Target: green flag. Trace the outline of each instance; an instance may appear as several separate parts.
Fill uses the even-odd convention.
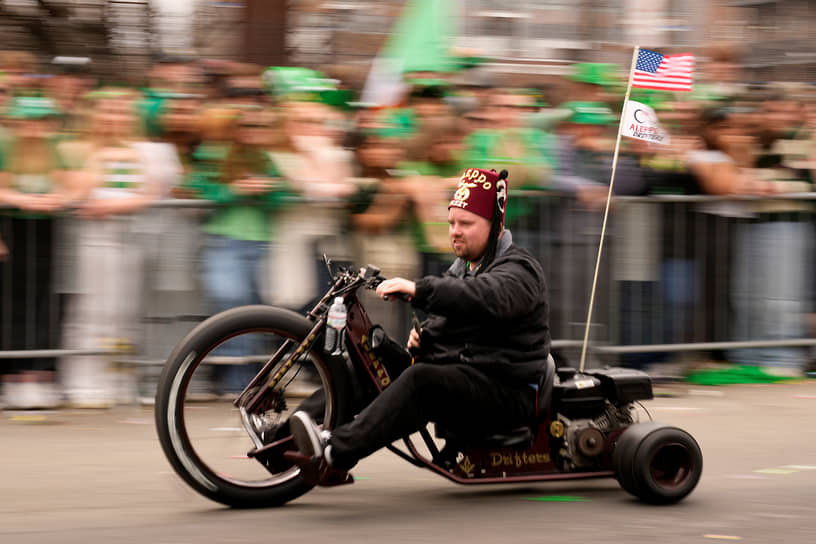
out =
[[[451,56],[450,49],[454,23],[452,3],[445,0],[409,0],[395,24],[391,35],[383,48],[374,60],[361,96],[361,102],[369,105],[390,106],[398,104],[406,89],[403,74],[410,72],[443,72],[454,71],[459,65],[460,60]]]
[[[447,0],[412,0],[407,3],[395,25],[391,36],[384,47],[383,56],[399,63],[402,73],[427,71],[436,72],[446,72],[455,70],[457,63],[450,53],[455,24],[454,13],[454,3]]]

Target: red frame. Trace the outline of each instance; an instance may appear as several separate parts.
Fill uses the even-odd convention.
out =
[[[469,446],[464,448],[463,454],[452,467],[443,466],[433,459],[440,453],[426,428],[420,434],[432,457],[424,455],[410,436],[403,439],[408,454],[392,445],[388,448],[404,459],[418,466],[427,468],[458,484],[486,484],[611,477],[615,475],[611,468],[611,448],[621,431],[612,434],[606,438],[602,455],[602,469],[568,472],[561,470],[552,459],[550,427],[551,421],[549,416],[538,424],[534,442],[525,448],[494,446]],[[348,309],[346,329],[346,346],[358,377],[367,376],[379,394],[392,383],[386,367],[370,346],[368,335],[372,324],[356,292],[363,284],[344,285],[340,278],[308,314],[315,321],[315,325],[299,346],[300,352],[307,351],[325,325],[325,318],[318,313],[325,302],[342,293]],[[289,437],[248,453],[249,457],[278,456],[294,449],[293,440]],[[273,356],[247,388],[244,393],[257,384],[271,367],[277,364],[284,351],[285,345]],[[257,408],[263,400],[263,393],[269,388],[262,388],[246,406],[247,411]],[[294,363],[293,358],[283,363],[284,367]],[[271,387],[276,379],[274,375],[268,382]],[[236,405],[242,401],[243,394],[236,401]]]

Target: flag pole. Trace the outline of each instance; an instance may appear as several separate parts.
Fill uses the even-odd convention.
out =
[[[583,373],[585,366],[586,355],[596,288],[600,265],[603,245],[612,195],[623,126],[624,122],[638,56],[639,46],[635,46],[633,52],[629,76],[621,114],[614,152],[611,175],[605,207],[599,245],[592,284],[580,360],[579,372]]]

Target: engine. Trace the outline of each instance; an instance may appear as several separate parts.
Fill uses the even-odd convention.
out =
[[[635,411],[630,403],[619,408],[608,402],[602,413],[593,419],[570,419],[560,413],[551,426],[551,435],[561,434],[559,446],[556,458],[561,460],[563,470],[568,471],[583,468],[596,467],[599,462],[599,458],[604,451],[607,438],[610,433],[632,424],[635,420]]]
[[[633,402],[652,398],[651,380],[644,372],[618,368],[606,368],[578,375],[573,369],[558,369],[558,379],[553,390],[553,420],[550,426],[550,434],[553,440],[553,459],[561,464],[562,471],[591,468],[599,466],[610,434],[635,422],[636,418]]]

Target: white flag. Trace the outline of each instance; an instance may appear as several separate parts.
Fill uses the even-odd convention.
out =
[[[375,106],[396,106],[404,95],[407,87],[403,80],[401,60],[378,56],[373,61],[361,94],[360,103]]]
[[[630,100],[627,104],[625,119],[621,132],[622,136],[643,140],[654,143],[666,145],[670,143],[670,138],[668,134],[660,125],[654,110],[650,107],[644,104]]]

